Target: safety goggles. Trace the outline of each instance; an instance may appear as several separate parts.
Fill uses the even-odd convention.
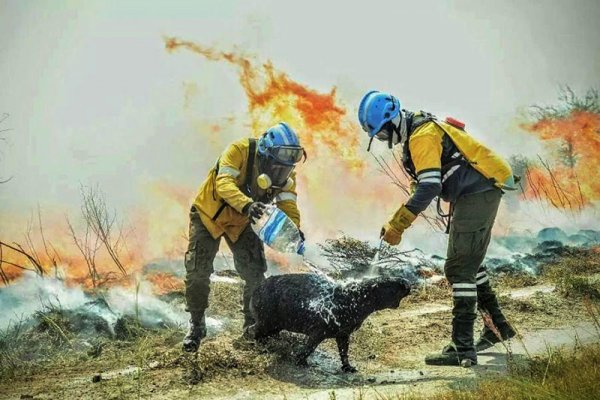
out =
[[[306,153],[302,147],[294,146],[278,146],[270,149],[269,154],[273,158],[278,162],[285,165],[292,165],[298,163],[304,156],[306,159]]]
[[[391,137],[392,133],[384,126],[376,135],[375,133],[375,138],[376,138],[381,141],[386,141]]]
[[[377,139],[380,141],[387,141],[389,149],[392,149],[393,145],[393,138],[394,126],[391,121],[389,121],[383,125],[379,132],[378,132],[373,136],[371,138],[368,145],[367,151],[370,151],[371,146],[373,139]]]

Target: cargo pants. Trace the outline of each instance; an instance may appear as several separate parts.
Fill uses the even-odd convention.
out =
[[[452,339],[459,352],[468,352],[475,358],[473,339],[473,327],[476,316],[476,308],[478,304],[481,309],[489,309],[495,324],[501,323],[500,319],[504,318],[499,308],[485,269],[482,265],[491,237],[491,233],[502,195],[500,189],[494,189],[488,191],[461,196],[454,204],[454,211],[450,227],[447,257],[444,267],[444,271],[447,279],[452,286],[453,296],[453,308]]]
[[[202,222],[196,208],[192,207],[190,211],[189,240],[188,248],[185,257],[186,278],[185,278],[187,310],[194,316],[202,316],[208,307],[208,301],[210,290],[210,276],[214,271],[213,262],[220,246],[220,238],[214,239]],[[235,243],[224,235],[228,245],[233,253],[234,267],[244,281],[243,296],[242,301],[245,326],[252,324],[253,320],[249,308],[250,298],[256,287],[265,279],[264,274],[267,268],[263,244],[258,237],[248,225]]]

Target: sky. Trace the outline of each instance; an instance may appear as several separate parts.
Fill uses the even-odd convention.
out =
[[[130,1],[125,2],[0,0],[0,114],[10,114],[0,127],[7,142],[1,142],[0,178],[13,177],[0,187],[0,215],[31,212],[39,203],[43,209],[79,208],[81,185],[99,185],[117,210],[125,210],[145,200],[149,183],[164,180],[183,187],[197,188],[221,151],[220,145],[241,136],[250,136],[243,123],[214,143],[203,128],[236,115],[242,120],[248,106],[234,66],[212,63],[190,53],[170,54],[164,50],[164,36],[175,36],[226,51],[238,51],[272,64],[295,80],[325,94],[337,86],[337,100],[354,115],[362,94],[371,89],[389,91],[399,97],[404,107],[458,117],[505,156],[517,152],[536,154],[538,142],[518,132],[519,118],[531,104],[551,104],[556,101],[558,85],[568,84],[580,93],[600,83],[600,2],[592,0],[558,1],[395,1],[363,2],[355,6],[346,1]],[[198,95],[191,106],[185,102],[191,87]]]

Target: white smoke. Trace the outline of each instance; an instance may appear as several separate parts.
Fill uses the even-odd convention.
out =
[[[81,309],[88,313],[97,315],[106,321],[109,327],[113,328],[120,317],[126,316],[138,318],[142,326],[151,328],[170,327],[184,327],[190,315],[184,309],[184,304],[171,303],[161,300],[152,293],[152,287],[149,282],[141,281],[137,287],[128,288],[116,286],[106,290],[102,297],[87,293],[79,286],[70,287],[62,280],[49,277],[44,278],[32,273],[26,273],[17,281],[0,291],[0,308],[5,311],[0,314],[0,329],[5,329],[16,322],[29,320],[37,311],[42,311],[50,307],[65,310]],[[219,330],[223,324],[220,320],[213,318],[207,318],[207,326],[210,332]],[[103,299],[106,303],[105,307],[99,300]]]
[[[50,305],[59,306],[65,309],[74,309],[83,305],[90,300],[80,287],[67,287],[63,281],[52,278],[42,278],[31,272],[26,272],[18,281],[11,285],[0,290],[0,306],[3,311],[0,315],[0,329],[4,329],[13,322],[26,319],[31,316],[37,311],[41,310]]]

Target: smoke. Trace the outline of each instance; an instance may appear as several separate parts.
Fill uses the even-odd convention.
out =
[[[132,233],[127,239],[129,273],[138,271],[151,260],[159,258],[179,260],[185,252],[189,206],[208,168],[230,141],[241,136],[258,136],[269,126],[285,119],[296,129],[309,155],[308,162],[297,167],[299,204],[302,215],[302,228],[308,239],[307,256],[314,261],[323,261],[315,244],[344,232],[353,237],[373,242],[378,236],[381,225],[406,198],[377,167],[366,151],[366,139],[356,121],[355,109],[339,96],[336,87],[321,91],[296,80],[269,61],[263,61],[238,51],[229,52],[177,38],[167,38],[164,43],[169,53],[187,51],[214,65],[221,64],[234,67],[247,112],[218,118],[187,115],[197,132],[185,134],[186,152],[176,161],[194,160],[193,173],[196,184],[159,179],[135,181],[144,198],[128,210],[127,217]],[[597,133],[600,121],[597,114],[581,112],[569,114],[563,119],[543,120],[533,124],[522,124],[510,140],[499,140],[500,134],[489,138],[515,151],[521,150],[515,143],[535,143],[535,151],[545,151],[542,158],[552,161],[554,176],[538,163],[529,163],[529,176],[525,176],[523,196],[518,193],[506,193],[494,230],[494,236],[510,235],[533,236],[540,229],[550,226],[558,227],[573,235],[581,228],[594,228],[599,189],[595,174],[599,151]],[[88,271],[77,251],[64,234],[64,222],[57,222],[66,210],[56,208],[43,215],[51,221],[45,227],[47,235],[60,255],[65,268],[67,282],[89,285]],[[434,232],[420,217],[403,238],[401,250],[421,249],[424,253],[444,257],[448,238],[443,232]],[[182,288],[181,272],[161,271],[144,277],[145,282],[159,294]],[[294,272],[303,264],[301,259],[266,250],[272,272]],[[199,102],[208,102],[209,96],[192,83],[185,82],[182,98],[183,112]],[[16,237],[23,224],[19,217],[2,216],[6,237]],[[507,255],[513,250],[492,242],[490,255]],[[102,258],[97,261],[102,273],[110,274],[111,262]],[[22,272],[3,264],[11,279]],[[156,162],[169,163],[174,157],[164,157]],[[13,262],[12,255],[4,253],[4,259]],[[38,249],[42,248],[40,241],[33,240]],[[174,319],[174,315],[164,315],[165,320]],[[39,252],[45,264],[50,265],[43,255]]]
[[[142,327],[154,329],[170,327],[175,328],[185,326],[190,315],[184,309],[183,303],[169,302],[162,300],[153,293],[153,284],[142,280],[136,287],[126,287],[116,286],[109,288],[103,293],[93,294],[84,291],[81,286],[69,286],[65,281],[53,278],[44,278],[32,273],[25,273],[18,281],[0,291],[0,306],[4,311],[0,316],[0,329],[5,329],[16,322],[29,320],[39,311],[43,311],[50,308],[67,311],[78,311],[88,315],[96,316],[106,321],[110,329],[114,332],[114,328],[119,319],[123,317],[129,317],[137,319]],[[214,333],[221,328],[223,322],[215,318],[206,318],[207,326],[210,332]]]

